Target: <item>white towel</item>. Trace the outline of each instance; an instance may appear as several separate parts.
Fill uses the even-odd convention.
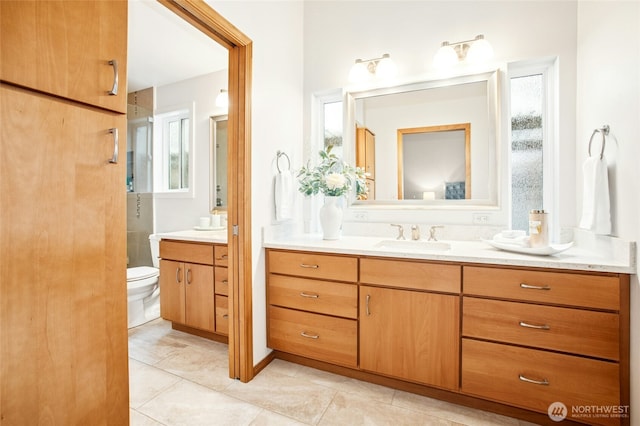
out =
[[[275,198],[276,220],[280,221],[292,218],[293,208],[293,176],[291,171],[284,171],[276,174],[275,183],[275,190],[274,192]]]
[[[587,158],[583,164],[583,175],[584,179],[583,190],[583,203],[582,218],[580,222],[580,228],[590,230],[597,234],[604,235],[611,234],[610,201],[608,183],[608,171],[606,159],[595,156]]]

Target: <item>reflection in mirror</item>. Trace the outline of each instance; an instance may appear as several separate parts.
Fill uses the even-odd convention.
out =
[[[362,138],[358,136],[359,128],[364,128],[374,135],[370,158],[374,158],[374,172],[371,183],[375,187],[374,196],[366,200],[355,200],[356,205],[402,206],[407,205],[441,206],[446,209],[457,205],[474,206],[496,206],[498,202],[497,165],[498,79],[498,70],[440,80],[432,80],[391,87],[345,93],[345,123],[350,123],[344,140],[345,160],[358,162]],[[469,143],[458,149],[459,175],[442,176],[439,189],[436,184],[414,188],[412,195],[398,189],[406,185],[398,178],[406,175],[407,165],[399,162],[398,141],[398,130],[439,126],[451,123],[469,123],[474,133],[469,132]],[[432,162],[441,162],[441,150],[433,148],[411,154],[411,158],[417,165],[412,167],[432,168]],[[464,193],[464,197],[454,196],[446,197],[446,182],[465,182],[451,185],[450,192]],[[398,163],[403,167],[404,172],[399,174]]]
[[[470,123],[454,124],[402,129],[397,130],[398,182],[398,199],[420,199],[424,200],[447,199],[471,199],[470,146],[471,133],[470,128]]]
[[[227,162],[228,142],[227,138],[228,126],[228,115],[222,115],[220,116],[214,116],[210,118],[210,131],[211,151],[210,186],[211,190],[210,195],[210,210],[226,210],[227,206],[228,185],[227,184]]]

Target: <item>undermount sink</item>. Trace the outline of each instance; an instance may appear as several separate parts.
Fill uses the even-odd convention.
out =
[[[406,249],[422,251],[422,250],[433,251],[445,251],[451,249],[451,245],[449,243],[440,241],[410,240],[385,240],[376,244],[375,247],[385,249]]]

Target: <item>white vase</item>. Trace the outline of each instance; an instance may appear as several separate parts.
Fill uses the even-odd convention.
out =
[[[341,206],[338,204],[341,197],[335,196],[325,196],[324,203],[319,212],[319,218],[323,233],[323,239],[328,240],[336,240],[340,238],[343,213]]]

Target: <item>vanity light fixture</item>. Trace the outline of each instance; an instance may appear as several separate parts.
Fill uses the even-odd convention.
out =
[[[479,63],[489,60],[493,55],[493,50],[490,44],[484,37],[484,35],[478,35],[473,39],[452,43],[444,41],[434,57],[434,65],[439,68],[445,68],[450,67],[460,62],[464,61],[470,63]]]
[[[395,63],[390,59],[390,55],[386,53],[379,58],[368,59],[364,60],[360,59],[356,59],[355,63],[352,67],[349,74],[349,81],[356,83],[360,83],[368,81],[374,78],[387,79],[395,77],[397,70]]]
[[[228,91],[224,89],[221,89],[219,94],[217,96],[215,102],[216,107],[227,108],[228,108],[228,104],[229,100],[228,99]]]

